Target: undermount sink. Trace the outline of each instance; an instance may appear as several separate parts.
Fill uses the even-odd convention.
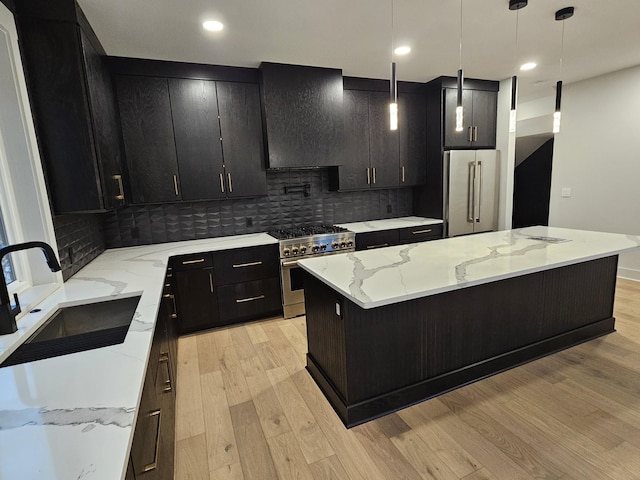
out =
[[[4,367],[82,351],[113,345],[123,342],[132,320],[141,296],[134,296],[110,300],[60,308],[1,364],[0,367]]]

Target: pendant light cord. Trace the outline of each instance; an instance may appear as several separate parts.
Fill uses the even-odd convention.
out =
[[[459,50],[459,68],[462,69],[462,60],[463,38],[463,0],[460,0],[460,29]]]
[[[562,78],[563,66],[564,45],[565,24],[565,20],[562,20],[562,28],[561,45],[560,66],[560,73],[559,77]]]
[[[515,72],[517,72],[518,68],[518,40],[519,18],[519,10],[516,10],[516,20],[515,39],[515,43],[514,62]]]
[[[394,60],[394,54],[395,56],[394,46],[394,0],[391,0],[391,46],[392,44],[391,53],[391,57],[392,63]]]

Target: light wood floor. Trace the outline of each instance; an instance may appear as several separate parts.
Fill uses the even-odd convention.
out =
[[[179,344],[176,469],[176,479],[254,480],[287,479],[419,479],[512,480],[516,479],[607,480],[640,479],[640,283],[618,280],[615,309],[617,332],[481,381],[347,431],[304,368],[306,348],[304,316],[293,320],[274,319],[180,338]]]

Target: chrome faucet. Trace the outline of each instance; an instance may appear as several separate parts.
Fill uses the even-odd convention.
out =
[[[16,317],[21,311],[18,295],[14,293],[15,304],[11,304],[6,283],[3,277],[0,283],[0,335],[9,334],[13,333],[17,331]],[[46,243],[37,241],[11,245],[0,247],[0,264],[5,256],[13,252],[35,248],[40,248],[44,255],[48,265],[52,272],[60,271],[61,267],[51,246]]]

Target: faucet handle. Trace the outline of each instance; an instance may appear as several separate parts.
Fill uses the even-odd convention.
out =
[[[13,294],[15,302],[15,305],[13,306],[10,305],[10,309],[14,317],[21,313],[21,308],[17,292]]]

